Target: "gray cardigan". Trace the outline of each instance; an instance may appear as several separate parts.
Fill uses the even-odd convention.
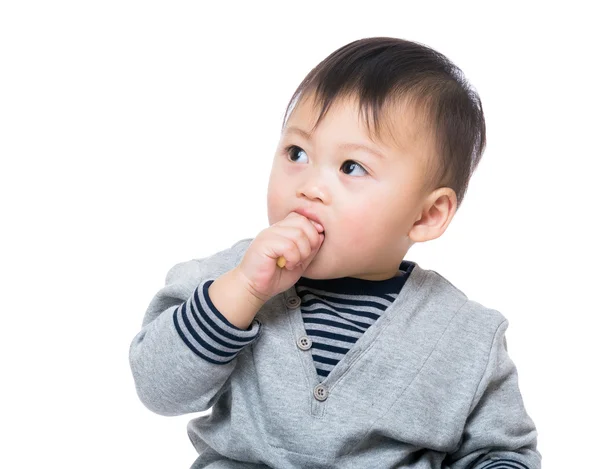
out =
[[[518,384],[517,370],[507,353],[505,334],[508,322],[500,313],[469,299],[440,274],[416,264],[397,298],[351,348],[321,383],[318,378],[310,352],[302,348],[300,338],[306,336],[295,287],[272,297],[258,313],[246,332],[232,326],[231,332],[247,342],[228,363],[213,363],[197,355],[193,343],[198,334],[183,333],[177,325],[183,311],[199,307],[197,287],[209,279],[214,279],[238,265],[252,240],[248,238],[208,257],[178,263],[167,272],[165,286],[154,295],[143,317],[142,327],[130,343],[129,360],[138,396],[145,407],[165,417],[205,411],[212,408],[212,412],[189,421],[188,436],[200,455],[191,468],[361,468],[540,469],[541,463],[535,426],[525,410]]]

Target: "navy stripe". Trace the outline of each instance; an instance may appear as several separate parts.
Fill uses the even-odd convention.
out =
[[[203,354],[198,350],[189,342],[180,328],[177,321],[176,317],[179,307],[174,310],[173,316],[174,324],[178,334],[180,337],[189,348],[190,350],[203,359],[211,363],[219,365],[226,364],[233,360],[235,357],[229,360],[224,362],[216,361],[209,357]]]
[[[339,318],[351,323],[365,331],[367,329],[373,324],[369,323],[362,322],[352,319],[346,317],[340,316],[334,311],[325,309],[318,309],[308,311],[304,310],[302,312],[306,322],[306,315],[325,314],[330,317],[335,318]]]
[[[380,281],[374,281],[348,277],[320,280],[300,278],[296,285],[296,292],[301,300],[301,311],[305,332],[312,340],[312,358],[318,377],[326,377],[367,329],[374,324],[397,298],[415,264],[410,261],[402,261],[401,267],[402,275]],[[349,347],[339,347],[326,343],[333,340],[347,343]],[[319,350],[328,352],[331,356],[318,355]]]
[[[230,348],[240,348],[240,344],[232,344],[231,342],[227,342],[211,331],[211,330],[204,321],[200,318],[196,312],[196,307],[194,303],[190,311],[196,322],[202,331],[215,342],[225,347]]]
[[[203,348],[213,353],[213,354],[225,357],[230,357],[236,354],[239,350],[235,350],[232,352],[219,350],[213,347],[203,340],[191,326],[188,319],[187,320],[186,307],[187,303],[183,303],[178,309],[181,308],[181,315],[184,323],[186,327],[186,329]]]
[[[493,461],[492,461],[485,465],[478,468],[479,469],[529,469],[529,467],[518,461],[506,459],[498,459]]]
[[[246,335],[251,334],[251,336],[245,337],[236,336],[226,331],[213,320],[202,306],[199,296],[200,284],[194,291],[193,296],[174,310],[173,317],[174,324],[178,334],[191,351],[208,362],[215,364],[225,364],[231,362],[239,353],[245,347],[258,336],[259,329],[239,330],[241,334]],[[223,348],[215,347],[202,338],[192,324],[188,315],[188,311],[203,333],[217,344]],[[210,305],[213,304],[208,297],[208,287],[212,281],[204,282],[203,292],[206,303]],[[206,351],[224,358],[220,360],[207,356]],[[184,329],[198,344],[193,344],[186,336]],[[230,326],[234,329],[238,329],[227,321],[221,326]],[[216,313],[217,320],[224,318],[220,312]],[[225,339],[229,339],[235,342],[229,342]],[[177,315],[181,313],[181,319]]]
[[[415,262],[403,260],[396,273],[400,275],[385,280],[377,281],[365,280],[351,277],[347,277],[324,280],[307,279],[301,276],[296,284],[300,286],[340,294],[360,295],[364,296],[368,295],[380,297],[387,294],[393,294],[399,292],[416,264]]]
[[[309,305],[315,302],[325,303],[326,304],[333,303],[341,305],[367,307],[372,307],[384,311],[387,307],[380,302],[364,299],[366,297],[353,297],[347,298],[333,297],[321,293],[317,295],[309,290],[300,291],[300,295],[303,300],[307,295],[317,296],[317,298],[310,299],[306,298],[305,303]]]
[[[216,342],[225,347],[232,348],[240,348],[246,345],[247,341],[248,342],[254,339],[252,338],[246,339],[236,338],[234,343],[226,341],[220,336],[212,332],[208,324],[215,324],[212,322],[208,323],[202,319],[207,317],[203,309],[198,309],[200,302],[193,301],[191,312],[196,321],[205,333],[212,339]],[[195,295],[194,300],[198,297]]]
[[[340,361],[338,360],[329,358],[314,354],[313,355],[313,360],[323,363],[336,366],[335,365]]]
[[[306,329],[306,332],[310,335],[323,337],[335,340],[347,342],[354,343],[358,340],[358,338],[341,335],[326,331],[316,330],[310,329]]]
[[[390,303],[394,302],[398,295],[397,293],[396,293],[392,295],[388,294],[383,295],[381,298],[389,302]]]
[[[194,292],[194,299],[197,310],[199,311],[203,319],[218,333],[222,336],[233,341],[246,344],[253,340],[254,336],[247,338],[236,336],[224,330],[215,323],[209,315],[204,310],[201,306],[198,294],[198,287]],[[208,288],[212,281],[204,283],[203,292],[204,298],[211,310],[218,318],[223,320],[225,324],[230,325],[230,324],[216,308],[210,299],[208,292]],[[250,331],[246,330],[246,331],[239,329],[242,332],[248,333]],[[236,329],[235,326],[231,325],[232,328]]]
[[[302,306],[308,307],[315,304],[322,305],[324,304],[328,306],[333,310],[340,313],[345,313],[350,314],[361,317],[366,317],[375,320],[381,315],[376,313],[365,311],[357,310],[355,309],[343,308],[329,302],[320,300],[319,298],[314,299],[303,301]],[[367,306],[362,303],[358,303],[354,302],[352,306],[362,307]]]
[[[347,353],[349,349],[334,346],[326,344],[322,344],[317,342],[313,342],[312,347],[312,348],[324,350],[334,353],[338,353],[343,354]]]
[[[341,322],[331,321],[326,319],[316,318],[306,317],[308,318],[304,318],[304,323],[314,323],[326,325],[330,325],[334,327],[340,328],[362,333],[365,330],[347,324],[339,323]]]

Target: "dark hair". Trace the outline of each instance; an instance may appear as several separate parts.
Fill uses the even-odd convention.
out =
[[[433,139],[437,156],[427,161],[426,180],[427,191],[440,187],[451,187],[457,195],[457,210],[461,204],[467,189],[469,181],[480,160],[486,145],[485,121],[480,98],[465,78],[463,72],[442,54],[422,44],[397,38],[385,37],[372,37],[354,41],[333,52],[308,73],[294,93],[287,107],[282,130],[285,126],[294,103],[314,93],[315,102],[320,104],[321,110],[314,127],[318,125],[336,98],[358,97],[360,112],[365,115],[368,129],[372,131],[369,114],[374,122],[376,135],[380,136],[380,114],[388,109],[387,115],[393,117],[394,104],[411,104]]]

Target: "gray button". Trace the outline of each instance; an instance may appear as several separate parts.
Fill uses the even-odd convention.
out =
[[[307,336],[302,336],[297,340],[297,344],[299,348],[303,350],[307,350],[311,348],[312,344],[312,340]]]
[[[301,301],[300,297],[296,296],[292,296],[288,298],[287,297],[286,303],[287,307],[291,309],[296,308],[300,305]]]
[[[316,399],[320,401],[323,401],[327,399],[328,395],[328,391],[325,386],[324,386],[320,384],[314,388],[314,392],[313,393]]]

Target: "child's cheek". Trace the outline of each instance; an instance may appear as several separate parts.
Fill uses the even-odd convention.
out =
[[[271,184],[269,187],[267,197],[267,210],[268,214],[269,226],[285,218],[286,214],[283,208],[283,201],[285,200],[282,195],[277,189],[277,187]]]

